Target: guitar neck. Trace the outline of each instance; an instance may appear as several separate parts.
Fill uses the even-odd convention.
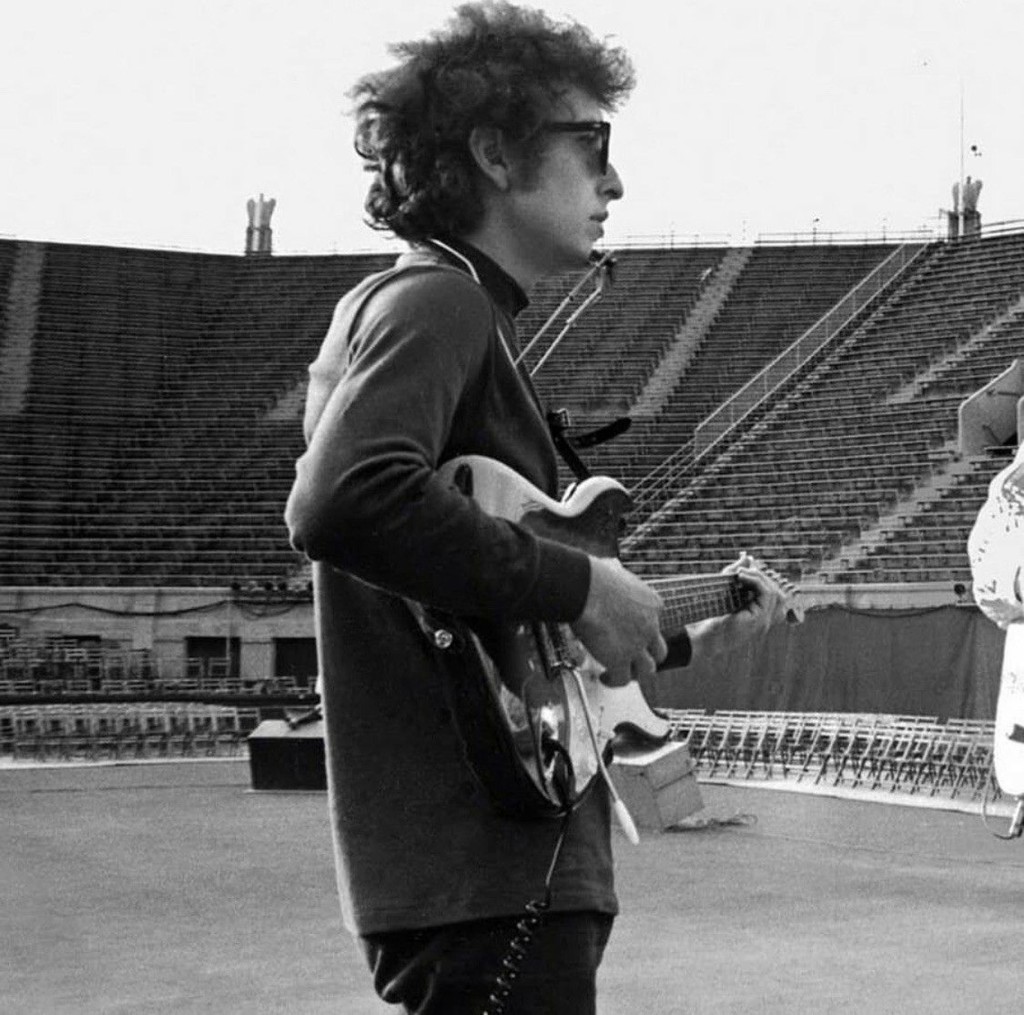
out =
[[[661,595],[664,603],[661,616],[661,625],[663,633],[670,637],[681,632],[686,625],[709,618],[727,615],[741,611],[754,597],[752,590],[741,584],[733,575],[707,575],[703,576],[677,576],[653,579],[650,583]]]

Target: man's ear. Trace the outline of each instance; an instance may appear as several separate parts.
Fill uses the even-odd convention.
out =
[[[510,167],[506,152],[502,132],[496,127],[475,127],[469,137],[469,150],[478,167],[497,189],[504,191],[508,189],[510,182]]]

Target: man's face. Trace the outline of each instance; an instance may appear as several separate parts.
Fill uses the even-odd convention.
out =
[[[522,255],[528,258],[540,276],[586,267],[591,250],[604,234],[603,221],[607,218],[609,202],[623,197],[623,184],[611,163],[603,172],[600,163],[601,140],[596,131],[570,131],[560,125],[547,134],[545,147],[532,171],[518,173],[506,209],[509,225]],[[553,107],[549,120],[556,125],[602,121],[603,112],[597,102],[578,89],[572,88]]]

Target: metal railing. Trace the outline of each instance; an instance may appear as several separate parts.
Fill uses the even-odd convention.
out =
[[[801,336],[697,426],[694,437],[695,449],[698,455],[710,448],[797,371],[913,263],[927,246],[921,243],[908,243],[898,248],[862,280]]]
[[[694,437],[648,474],[631,493],[637,509],[648,508],[667,497],[683,476],[687,475],[708,452],[822,349],[873,300],[907,270],[928,246],[923,243],[907,243],[898,248],[854,287],[834,306],[794,342],[731,396],[716,410],[698,425]]]

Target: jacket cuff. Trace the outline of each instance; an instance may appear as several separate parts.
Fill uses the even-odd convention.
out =
[[[529,612],[539,620],[568,623],[577,620],[583,612],[589,592],[590,580],[590,561],[586,552],[546,539],[540,539],[538,570],[533,599]]]
[[[677,635],[667,640],[668,654],[665,660],[657,666],[658,671],[688,666],[692,658],[692,643],[687,632],[684,630]]]

